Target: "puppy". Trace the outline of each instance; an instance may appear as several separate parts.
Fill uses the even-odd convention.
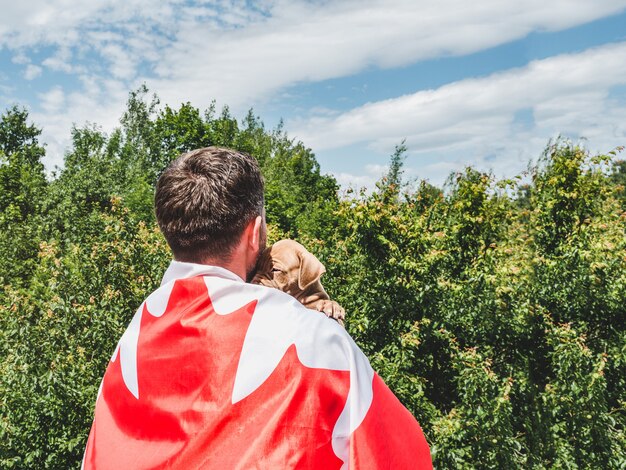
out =
[[[290,294],[306,307],[322,312],[344,326],[345,310],[336,302],[331,300],[320,283],[320,278],[326,270],[323,264],[312,254],[296,241],[284,239],[265,249],[258,261],[255,276],[251,282],[278,289]]]

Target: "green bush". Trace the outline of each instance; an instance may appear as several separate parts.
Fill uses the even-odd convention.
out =
[[[595,156],[565,141],[552,142],[526,182],[516,179],[497,182],[493,176],[470,168],[451,176],[443,190],[424,182],[402,182],[403,144],[392,155],[390,169],[372,193],[358,192],[339,199],[335,179],[321,174],[313,152],[301,143],[288,139],[281,127],[269,132],[252,112],[240,123],[225,108],[218,116],[211,105],[204,114],[189,104],[160,110],[144,88],[132,93],[120,127],[108,136],[93,126],[73,130],[73,142],[63,169],[46,181],[40,161],[45,151],[37,144],[38,129],[27,122],[27,112],[14,107],[2,116],[0,127],[0,463],[0,468],[78,468],[91,422],[98,385],[116,342],[143,298],[158,285],[171,256],[154,223],[151,194],[156,177],[179,152],[210,144],[229,145],[256,155],[265,177],[270,242],[288,236],[297,237],[324,262],[328,271],[322,280],[328,291],[347,311],[346,327],[371,360],[372,365],[424,427],[436,468],[626,468],[626,237],[622,162],[612,162],[615,155]]]
[[[119,202],[114,201],[110,212],[101,214],[104,231],[80,244],[71,244],[62,250],[57,242],[43,242],[39,247],[38,261],[27,289],[8,286],[0,297],[0,442],[0,468],[70,468],[80,462],[91,422],[96,395],[101,378],[118,339],[146,294],[157,287],[169,260],[165,242],[155,229],[129,220],[128,211],[119,207]]]

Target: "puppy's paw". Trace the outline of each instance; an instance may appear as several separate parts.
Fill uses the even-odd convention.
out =
[[[345,311],[342,306],[335,301],[331,300],[324,300],[317,303],[316,310],[320,311],[329,317],[335,319],[339,324],[343,326],[345,317]]]

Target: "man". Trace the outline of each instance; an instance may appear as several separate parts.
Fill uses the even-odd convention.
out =
[[[265,245],[263,184],[258,165],[252,157],[231,150],[212,147],[183,154],[167,168],[157,183],[155,201],[157,220],[175,258],[165,274],[160,288],[151,294],[139,308],[118,345],[103,378],[83,462],[84,468],[115,469],[175,468],[186,469],[377,468],[431,468],[430,451],[418,424],[370,367],[369,362],[343,328],[323,314],[309,311],[289,295],[274,289],[243,283],[251,278],[258,257]]]

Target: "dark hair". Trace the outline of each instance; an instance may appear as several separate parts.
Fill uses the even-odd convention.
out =
[[[208,259],[229,260],[247,224],[257,216],[262,215],[264,201],[263,196],[263,181],[257,161],[249,155],[226,148],[208,147],[183,154],[170,164],[162,174],[157,182],[155,196],[155,207],[157,222],[175,257],[178,261],[199,262]]]

